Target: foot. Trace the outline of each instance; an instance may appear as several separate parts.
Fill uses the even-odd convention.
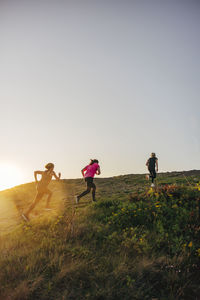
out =
[[[79,202],[79,198],[80,197],[76,196],[75,197],[76,204],[80,203]]]
[[[21,215],[23,219],[27,222],[29,221],[28,215],[27,217],[25,214],[23,214]]]
[[[155,187],[155,184],[153,183],[152,182],[151,187]]]
[[[97,202],[97,200],[95,199],[93,199],[93,202]]]

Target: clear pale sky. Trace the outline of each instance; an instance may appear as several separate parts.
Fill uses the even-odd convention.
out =
[[[103,177],[124,174],[146,172],[145,163],[151,152],[157,152],[160,171],[200,169],[200,62],[199,58],[200,48],[200,2],[196,0],[131,0],[92,0],[18,1],[0,0],[0,131],[1,135],[0,164],[13,164],[22,171],[19,184],[33,180],[33,170],[42,169],[46,162],[55,162],[55,171],[61,171],[63,178],[73,178],[80,177],[80,169],[88,163],[90,158],[99,158]]]

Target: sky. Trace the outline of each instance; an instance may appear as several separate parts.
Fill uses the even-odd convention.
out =
[[[200,169],[200,102],[199,97],[200,75],[200,37],[199,33],[200,23],[200,2],[196,0],[85,0],[34,0],[22,1],[0,0],[0,134],[1,138],[0,155],[0,172],[14,166],[18,171],[18,184],[34,180],[33,175],[34,170],[42,170],[47,162],[55,162],[55,171],[61,172],[63,178],[76,178],[81,176],[80,171],[92,158],[98,158],[102,171],[102,177],[116,176],[121,174],[146,173],[145,163],[151,152],[155,152],[159,160],[159,172]]]

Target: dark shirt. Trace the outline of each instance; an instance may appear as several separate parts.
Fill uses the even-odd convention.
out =
[[[151,157],[150,159],[149,157],[148,164],[148,169],[151,170],[155,170],[156,163],[157,159],[156,157]]]

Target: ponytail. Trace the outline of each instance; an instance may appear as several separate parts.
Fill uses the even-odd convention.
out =
[[[90,161],[90,165],[94,165],[92,164],[96,163],[98,164],[100,162],[96,159],[91,159]]]
[[[94,162],[93,158],[92,160],[91,158],[89,166],[90,164],[91,166]]]

